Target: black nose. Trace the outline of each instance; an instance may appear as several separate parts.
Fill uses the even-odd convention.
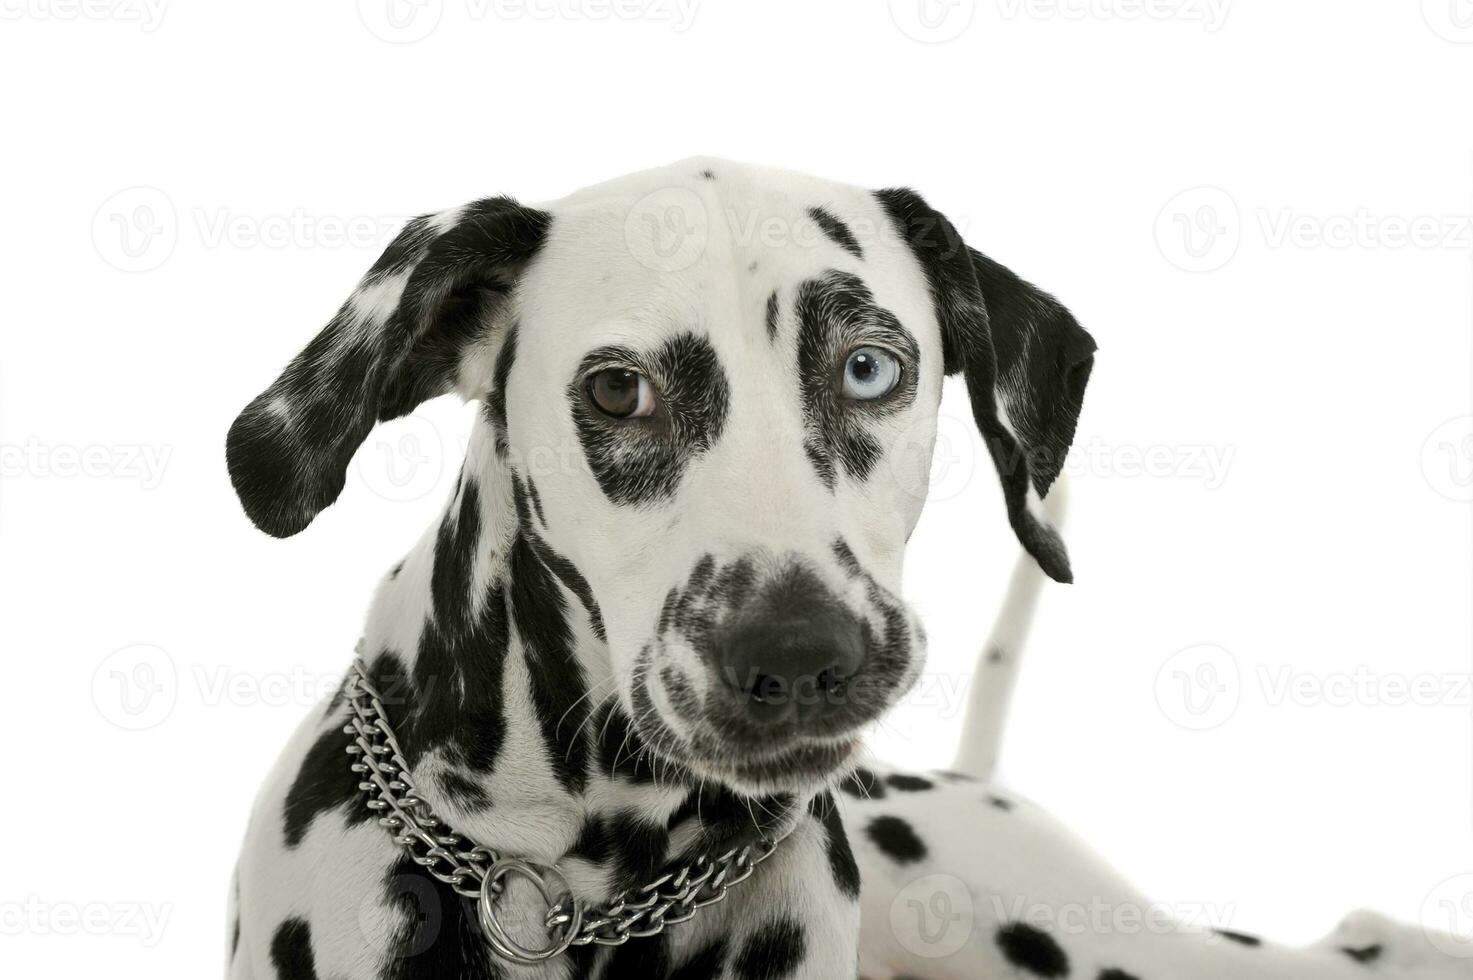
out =
[[[765,591],[761,599],[718,632],[714,646],[722,679],[748,719],[763,724],[796,723],[807,726],[841,712],[848,699],[849,685],[864,659],[864,635],[858,619],[807,572],[790,573],[781,585]]]

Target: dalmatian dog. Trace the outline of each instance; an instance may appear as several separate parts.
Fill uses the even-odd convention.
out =
[[[1023,911],[1152,907],[1038,807],[988,782],[1023,633],[1043,579],[1071,580],[1053,487],[1074,432],[1096,344],[1061,304],[964,242],[950,222],[909,189],[874,190],[701,158],[616,180],[537,207],[493,197],[410,220],[320,333],[241,414],[227,435],[228,472],[250,519],[271,536],[296,535],[343,492],[348,463],[374,426],[450,391],[481,404],[459,480],[439,520],[381,580],[356,651],[362,673],[307,718],[266,781],[249,823],[232,890],[227,973],[238,980],[407,980],[411,978],[809,978],[1063,978],[1107,980],[1473,978],[1469,964],[1439,956],[1422,932],[1358,913],[1320,946],[1291,949],[1228,931],[1096,927]],[[918,679],[927,640],[900,587],[904,546],[922,511],[943,377],[961,375],[1023,553],[984,662],[956,772],[918,774],[881,767],[863,756],[862,736]],[[405,808],[439,820],[429,845],[394,820],[351,735],[382,721],[394,733],[387,784]],[[698,879],[705,905],[670,906],[630,924],[630,907]],[[482,875],[447,876],[430,845]]]

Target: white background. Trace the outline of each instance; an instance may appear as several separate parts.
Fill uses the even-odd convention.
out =
[[[635,17],[457,0],[356,4],[0,0],[4,151],[0,228],[5,310],[0,363],[0,600],[5,658],[0,958],[5,974],[198,976],[219,962],[228,877],[253,791],[286,735],[349,658],[373,582],[430,522],[450,490],[468,420],[464,407],[438,402],[370,437],[341,502],[300,537],[279,543],[253,531],[230,494],[221,445],[231,418],[329,317],[404,216],[503,191],[533,201],[698,152],[768,162],[870,186],[912,184],[953,217],[974,244],[1069,303],[1102,346],[1079,432],[1069,538],[1079,584],[1049,590],[1030,644],[1004,761],[1005,780],[1060,814],[1153,895],[1184,908],[1213,902],[1239,928],[1307,942],[1359,904],[1473,935],[1473,901],[1457,905],[1472,872],[1469,694],[1472,429],[1470,398],[1473,13],[1466,0],[1389,3],[1150,0],[949,0],[633,3]],[[934,650],[927,687],[877,735],[880,753],[917,765],[945,765],[959,728],[959,694],[1015,553],[991,475],[979,464],[959,390],[945,403],[937,496],[911,546],[907,588],[928,619]]]

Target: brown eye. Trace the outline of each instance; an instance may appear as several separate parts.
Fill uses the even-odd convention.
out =
[[[634,371],[620,368],[611,368],[599,371],[590,376],[588,382],[589,397],[597,408],[604,413],[615,418],[627,418],[646,417],[654,413],[655,401],[653,386],[641,375]]]

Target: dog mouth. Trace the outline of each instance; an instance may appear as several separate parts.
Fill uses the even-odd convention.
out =
[[[701,760],[701,766],[714,776],[728,782],[764,788],[791,788],[797,785],[811,785],[826,781],[844,769],[858,751],[861,741],[856,735],[839,741],[804,741],[765,755],[715,757]]]
[[[874,720],[871,712],[815,728],[794,724],[754,724],[731,712],[668,712],[662,696],[656,694],[643,671],[631,689],[633,728],[648,751],[661,760],[660,773],[675,768],[693,778],[714,781],[746,792],[802,791],[831,781],[851,764],[862,744],[861,731],[866,721]]]
[[[718,737],[712,732],[703,730],[690,737],[680,736],[662,717],[646,712],[635,724],[636,731],[651,753],[696,780],[708,780],[750,793],[765,793],[803,790],[826,783],[844,771],[858,753],[862,740],[857,732],[830,738],[796,736],[769,739],[761,747]],[[663,765],[656,770],[666,772]]]

